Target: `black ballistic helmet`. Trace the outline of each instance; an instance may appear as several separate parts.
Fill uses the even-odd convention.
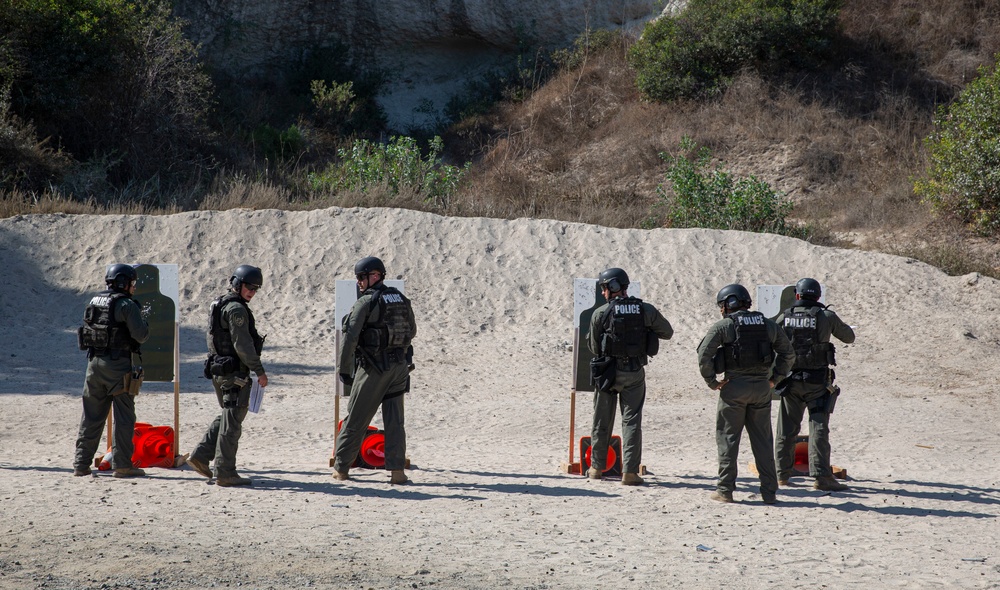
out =
[[[812,278],[802,278],[795,284],[795,292],[802,299],[818,301],[822,295],[820,283]]]
[[[111,265],[106,273],[105,280],[107,286],[114,290],[124,292],[130,285],[134,281],[138,278],[137,272],[133,266],[119,263]]]
[[[370,256],[362,259],[355,264],[354,271],[355,275],[366,275],[371,272],[378,271],[384,278],[386,271],[383,262],[377,257]]]
[[[262,286],[263,280],[262,272],[260,268],[250,265],[240,265],[234,272],[230,279],[230,284],[233,290],[239,291],[243,285],[250,286],[258,287]]]
[[[725,306],[726,310],[737,309],[744,306],[748,307],[753,303],[749,293],[746,288],[739,284],[731,284],[722,288],[717,295],[717,303],[720,307]]]
[[[627,274],[623,269],[614,267],[607,269],[600,273],[598,280],[598,285],[602,287],[606,285],[610,292],[614,293],[619,292],[628,287],[630,281]]]

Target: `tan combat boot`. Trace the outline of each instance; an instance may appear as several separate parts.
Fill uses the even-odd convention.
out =
[[[185,463],[193,468],[199,474],[209,479],[213,478],[212,472],[207,464],[198,459],[189,456]]]
[[[813,486],[814,489],[824,491],[841,491],[849,489],[849,486],[840,483],[832,476],[820,476],[815,478]]]
[[[337,480],[346,481],[350,479],[348,472],[341,472],[336,470],[332,473],[332,477]]]
[[[232,476],[220,477],[216,479],[216,485],[223,487],[227,487],[248,486],[252,485],[252,481],[250,478],[242,477],[238,475],[234,475]]]
[[[716,490],[718,491],[713,492],[709,499],[724,503],[734,503],[732,492],[726,491],[720,491]]]
[[[126,468],[114,469],[113,473],[113,477],[118,478],[123,478],[144,477],[146,474],[144,470],[138,468],[132,467]]]
[[[622,485],[635,486],[643,485],[644,481],[638,474],[626,472],[622,477]]]
[[[587,470],[587,477],[592,480],[598,480],[602,479],[602,473],[597,469],[592,467]]]
[[[392,470],[390,478],[390,485],[399,485],[407,483],[409,480],[405,474],[403,470]]]

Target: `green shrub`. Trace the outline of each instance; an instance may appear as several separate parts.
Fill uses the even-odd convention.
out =
[[[59,182],[63,175],[72,162],[64,153],[47,145],[46,141],[38,139],[33,126],[11,113],[10,92],[9,87],[0,87],[0,191],[17,190],[40,192]]]
[[[1000,234],[1000,64],[991,70],[984,67],[979,68],[979,76],[968,85],[951,105],[940,107],[934,121],[935,129],[923,142],[929,153],[930,163],[924,177],[915,183],[915,192],[938,211],[956,216],[984,235]]]
[[[14,114],[33,123],[40,137],[51,137],[55,145],[80,160],[96,159],[115,163],[107,175],[119,187],[136,179],[170,178],[204,162],[202,154],[211,136],[205,121],[210,104],[211,85],[197,61],[196,48],[182,36],[181,23],[172,16],[168,0],[0,0],[0,85],[10,85]]]
[[[440,137],[434,137],[429,143],[427,156],[423,156],[416,140],[410,137],[392,137],[386,145],[366,140],[355,141],[349,150],[343,148],[338,151],[340,162],[330,165],[324,172],[310,174],[308,179],[311,189],[317,191],[334,191],[347,190],[363,192],[386,189],[391,195],[397,195],[406,190],[421,194],[426,202],[445,204],[469,169],[469,163],[461,168],[445,164],[440,159],[443,143]]]
[[[276,162],[293,160],[299,157],[306,149],[306,140],[298,126],[293,125],[282,131],[265,124],[257,127],[252,134],[252,139],[258,151],[270,162]]]
[[[385,129],[387,122],[384,110],[376,100],[387,82],[387,72],[351,57],[350,48],[346,45],[336,44],[329,47],[311,49],[303,60],[288,76],[288,90],[293,96],[291,112],[284,113],[285,116],[296,116],[307,113],[315,126],[342,136],[358,135],[368,137],[376,136]]]
[[[660,184],[656,189],[662,202],[660,206],[666,211],[666,225],[677,228],[692,227],[738,230],[789,235],[802,233],[786,224],[786,218],[793,206],[792,202],[763,182],[752,176],[738,177],[717,167],[713,170],[707,170],[712,155],[705,146],[695,152],[694,142],[686,136],[680,144],[681,155],[674,157],[664,153],[660,156],[670,165],[665,177],[673,191],[669,192]]]
[[[744,68],[772,71],[813,65],[829,48],[834,33],[841,0],[690,0],[685,9],[677,16],[664,16],[648,24],[641,37],[629,51],[629,61],[636,70],[638,87],[649,98],[662,101],[685,97],[702,97],[714,95],[725,89],[734,75]]]
[[[619,30],[588,30],[574,40],[573,47],[556,50],[552,54],[552,59],[556,66],[562,69],[569,70],[575,69],[581,66],[589,56],[599,53],[614,47],[624,47],[627,42],[625,35]]]

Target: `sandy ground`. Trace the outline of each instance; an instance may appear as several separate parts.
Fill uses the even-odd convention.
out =
[[[777,236],[698,230],[619,230],[553,221],[458,219],[400,210],[331,209],[307,212],[253,211],[199,212],[160,217],[34,215],[0,220],[0,296],[1,504],[0,588],[599,588],[1000,588],[1000,396],[992,370],[998,355],[998,283],[976,275],[953,278],[917,261],[874,253],[824,248]],[[116,261],[180,264],[181,334],[180,450],[189,451],[218,410],[209,383],[200,376],[207,308],[237,264],[261,265],[266,283],[252,304],[267,342],[263,359],[270,378],[262,413],[248,417],[238,458],[240,472],[255,479],[253,488],[218,488],[188,468],[151,470],[144,480],[70,476],[86,359],[76,347],[76,329],[89,295],[100,289],[105,265]],[[710,502],[717,468],[714,435],[716,397],[698,377],[694,347],[717,315],[713,295],[726,283],[781,284],[811,275],[827,285],[827,300],[858,333],[857,343],[838,348],[839,381],[844,391],[832,420],[833,459],[849,472],[849,492],[814,492],[807,477],[780,491],[778,506],[761,504],[745,436],[736,504]],[[593,277],[606,266],[621,266],[642,283],[643,298],[659,307],[677,331],[649,367],[643,461],[651,472],[640,489],[560,473],[568,456],[573,277]],[[352,263],[369,253],[382,256],[394,278],[404,278],[419,321],[413,390],[406,398],[411,485],[389,487],[384,471],[355,471],[352,482],[332,481],[328,460],[333,444],[333,281],[351,278]],[[173,424],[173,385],[151,384],[136,401],[139,421]],[[577,405],[577,435],[587,433],[592,394],[580,393]]]

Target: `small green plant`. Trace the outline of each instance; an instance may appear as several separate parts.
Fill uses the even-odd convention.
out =
[[[841,0],[690,0],[684,10],[676,16],[663,16],[647,25],[641,37],[630,50],[628,59],[637,72],[636,82],[640,90],[651,99],[664,101],[687,97],[705,97],[721,93],[741,69],[778,70],[790,67],[808,67],[822,57],[831,44]]]
[[[396,196],[406,189],[423,195],[424,201],[445,204],[470,168],[469,162],[461,168],[443,163],[440,157],[443,147],[442,139],[436,136],[429,142],[427,155],[423,156],[415,139],[398,135],[385,144],[358,139],[349,147],[338,150],[339,162],[331,165],[322,173],[311,173],[308,178],[310,186],[314,191],[334,191],[347,190],[365,192],[383,189]]]
[[[599,53],[613,47],[624,47],[626,43],[626,36],[620,30],[592,30],[588,29],[576,38],[572,48],[558,49],[552,53],[552,60],[560,69],[569,70],[578,68],[586,61],[589,56]]]
[[[930,165],[923,178],[915,182],[914,191],[938,211],[955,216],[983,235],[995,235],[1000,233],[1000,63],[991,70],[980,66],[979,76],[964,89],[953,104],[940,107],[934,121],[935,129],[923,142],[929,153]]]
[[[282,131],[265,124],[258,127],[252,132],[252,139],[258,150],[266,159],[273,162],[293,160],[299,157],[306,149],[306,141],[301,131],[295,124]]]
[[[738,177],[717,167],[708,171],[711,155],[709,148],[702,147],[696,151],[694,141],[685,136],[680,143],[681,154],[675,157],[664,153],[660,155],[670,166],[665,176],[672,190],[668,191],[662,184],[656,188],[666,214],[666,224],[670,227],[699,227],[717,229],[728,229],[789,235],[800,233],[786,223],[786,218],[793,206],[792,202],[763,182],[752,176]]]
[[[333,82],[328,86],[324,80],[313,80],[310,84],[310,90],[312,94],[312,102],[317,114],[331,119],[348,117],[356,110],[357,106],[354,102],[353,82],[339,83]]]

